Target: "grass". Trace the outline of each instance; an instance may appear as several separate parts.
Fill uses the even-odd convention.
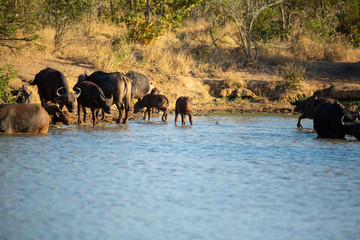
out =
[[[196,101],[207,101],[213,98],[209,95],[209,89],[198,79],[214,79],[223,80],[228,87],[246,87],[243,79],[246,78],[246,73],[239,74],[248,70],[260,72],[269,65],[273,69],[279,69],[278,74],[289,68],[287,75],[283,75],[286,84],[296,85],[295,81],[303,74],[301,69],[294,67],[306,61],[311,60],[356,61],[360,60],[360,50],[347,45],[340,39],[328,45],[312,41],[308,36],[303,36],[286,41],[274,40],[272,44],[263,44],[261,48],[258,63],[251,68],[244,67],[243,63],[245,59],[241,49],[235,47],[231,40],[221,28],[214,31],[214,37],[218,39],[215,46],[209,33],[210,25],[204,18],[196,22],[189,22],[175,32],[170,32],[160,37],[157,41],[144,46],[138,43],[126,41],[125,36],[125,26],[119,26],[103,23],[92,23],[89,34],[85,34],[85,29],[79,26],[73,26],[64,39],[66,48],[54,49],[54,40],[55,30],[48,27],[37,31],[40,38],[37,42],[40,47],[33,45],[23,45],[21,51],[16,56],[4,47],[0,48],[0,63],[10,63],[20,58],[34,60],[46,60],[65,59],[75,64],[85,64],[95,70],[126,72],[132,70],[140,72],[148,76],[154,86],[169,94],[171,99],[175,99],[181,95],[188,95]],[[234,32],[234,26],[229,24],[225,27],[228,32]],[[288,66],[289,61],[295,65]]]

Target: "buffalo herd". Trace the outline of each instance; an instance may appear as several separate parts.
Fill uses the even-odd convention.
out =
[[[21,103],[0,105],[0,132],[7,133],[47,133],[50,122],[54,124],[58,122],[68,125],[70,121],[70,115],[63,109],[64,105],[71,114],[75,109],[75,101],[77,102],[78,124],[81,124],[81,108],[83,112],[83,121],[86,122],[86,108],[90,108],[92,115],[92,124],[96,126],[101,109],[103,120],[106,114],[111,114],[111,106],[115,104],[119,113],[115,123],[127,124],[129,117],[132,99],[138,99],[134,106],[134,113],[138,113],[145,107],[144,119],[150,121],[151,112],[155,109],[163,112],[162,121],[167,122],[168,114],[169,100],[150,84],[149,80],[145,75],[133,71],[123,74],[118,72],[108,73],[99,70],[89,75],[83,74],[78,77],[78,81],[71,92],[64,74],[57,70],[47,67],[35,75],[31,85],[36,85],[42,106],[30,103],[29,98],[31,94],[25,86],[18,90],[22,92]],[[305,118],[313,119],[314,128],[319,138],[345,139],[346,134],[351,135],[360,140],[360,131],[359,112],[355,114],[348,112],[343,105],[335,100],[314,95],[306,99],[290,103],[295,106],[294,111],[302,113],[298,119],[297,127],[302,129],[301,120]],[[176,100],[175,109],[175,126],[180,113],[182,120],[182,125],[185,125],[185,119],[188,114],[190,124],[192,125],[192,106],[191,99],[187,97],[180,97]]]

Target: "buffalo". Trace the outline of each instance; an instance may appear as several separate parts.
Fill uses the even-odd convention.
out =
[[[75,108],[75,100],[81,95],[81,90],[77,88],[75,89],[76,93],[70,93],[68,84],[66,79],[64,75],[59,71],[48,67],[40,71],[35,77],[34,81],[29,85],[37,85],[42,107],[48,101],[59,104],[61,111],[64,105],[65,105],[69,112],[74,112]]]
[[[149,81],[149,79],[144,75],[143,74],[132,71],[130,71],[124,75],[130,79],[131,79],[132,88],[131,93],[131,99],[140,99],[151,92],[152,88],[153,88]]]
[[[320,98],[313,96],[310,97],[304,100],[298,100],[295,102],[291,102],[292,105],[295,105],[295,107],[294,111],[297,112],[302,112],[302,115],[299,116],[297,124],[297,127],[302,128],[301,122],[301,118],[302,119],[306,118],[313,119],[314,115],[315,107],[320,104],[323,103],[338,103],[337,101],[332,99],[326,98]]]
[[[192,119],[192,105],[191,100],[187,97],[179,97],[176,102],[175,107],[175,125],[177,125],[178,114],[182,115],[181,116],[182,121],[182,125],[185,125],[185,120],[187,114],[189,117],[189,121],[191,125],[193,124]]]
[[[150,94],[152,93],[149,94],[145,96],[134,105],[134,112],[135,114],[139,112],[142,109],[146,107],[147,108],[144,115],[144,120],[146,120],[146,112],[148,115],[148,121],[150,121],[151,109],[152,108],[154,108],[163,111],[163,113],[162,118],[161,116],[162,121],[167,122],[167,115],[168,117],[167,109],[169,105],[168,99],[163,95]]]
[[[48,113],[51,119],[53,120],[51,121],[54,126],[57,122],[61,122],[66,125],[69,125],[70,123],[70,118],[69,114],[65,111],[60,110],[60,108],[55,104],[51,102],[46,102],[44,106],[44,108]]]
[[[98,121],[98,114],[100,109],[109,114],[111,113],[111,106],[113,103],[113,97],[107,98],[99,86],[92,82],[88,81],[82,81],[77,83],[74,87],[80,88],[82,93],[77,100],[78,106],[78,123],[81,124],[80,108],[84,109],[83,110],[84,116],[84,122],[86,122],[86,107],[90,107],[92,114],[93,125],[95,126]]]
[[[130,109],[131,99],[131,88],[132,90],[131,80],[122,74],[118,72],[112,73],[106,73],[101,71],[97,71],[88,76],[86,74],[80,75],[78,81],[80,82],[86,80],[94,83],[99,86],[104,93],[107,98],[113,96],[113,102],[116,106],[119,112],[119,116],[116,123],[120,123],[122,118],[122,110],[126,109],[125,110],[125,115],[124,119],[122,123],[126,124],[128,120],[128,113]]]
[[[320,104],[315,108],[315,112],[313,121],[314,125],[314,128],[317,133],[319,138],[345,139],[345,135],[348,134],[355,136],[358,139],[360,139],[360,123],[351,115],[339,104],[335,102],[336,103],[324,103]]]
[[[48,131],[50,119],[49,115],[44,108],[39,105],[35,104],[20,103],[18,104],[6,104],[0,105],[0,132],[11,134],[12,133],[47,133]]]

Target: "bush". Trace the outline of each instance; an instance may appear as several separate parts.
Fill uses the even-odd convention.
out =
[[[280,67],[281,75],[283,79],[280,86],[286,89],[299,89],[300,87],[301,81],[303,78],[304,73],[305,75],[305,68],[300,65],[293,62],[290,62]]]
[[[0,69],[0,100],[6,103],[14,103],[15,101],[15,97],[11,95],[9,85],[10,81],[14,79],[16,74],[16,71],[13,70],[13,66],[9,64],[6,65],[8,66],[1,68]]]

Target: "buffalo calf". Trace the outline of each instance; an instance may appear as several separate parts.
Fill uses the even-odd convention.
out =
[[[52,120],[52,124],[54,124],[54,125],[58,122],[62,122],[63,124],[68,125],[70,124],[70,118],[69,114],[65,111],[60,110],[60,108],[55,104],[50,102],[46,102],[44,105],[44,108],[48,113]]]
[[[175,109],[175,125],[177,125],[177,121],[178,115],[179,113],[181,115],[182,123],[182,125],[185,125],[185,119],[187,114],[189,117],[189,121],[191,125],[193,124],[192,119],[192,105],[191,100],[187,97],[179,97],[176,102]]]
[[[307,118],[309,119],[313,119],[314,117],[315,109],[317,105],[324,103],[337,103],[339,104],[336,100],[327,98],[319,98],[315,96],[313,96],[303,100],[298,100],[295,102],[291,102],[291,104],[295,106],[294,112],[301,112],[302,114],[298,117],[297,127],[302,128],[301,121],[301,119]]]
[[[147,108],[144,115],[144,120],[146,120],[146,112],[148,115],[148,121],[150,121],[151,109],[151,108],[155,108],[159,110],[163,111],[163,113],[162,118],[161,116],[162,121],[167,122],[168,112],[167,114],[167,109],[169,105],[168,99],[163,95],[149,94],[145,96],[134,105],[134,112],[135,114],[139,112],[142,109],[146,107]]]
[[[19,103],[21,104],[6,104],[0,105],[0,132],[11,134],[12,133],[47,133],[48,131],[50,119],[49,115],[44,108],[39,105],[35,104]]]
[[[83,110],[84,116],[84,123],[86,120],[86,107],[90,108],[92,113],[92,118],[94,127],[97,124],[99,111],[101,108],[105,112],[109,114],[111,113],[111,106],[113,103],[113,97],[109,98],[106,98],[101,88],[94,83],[89,81],[81,81],[76,84],[74,88],[81,88],[81,95],[77,98],[78,108],[78,123],[81,124],[80,108],[84,109]]]

